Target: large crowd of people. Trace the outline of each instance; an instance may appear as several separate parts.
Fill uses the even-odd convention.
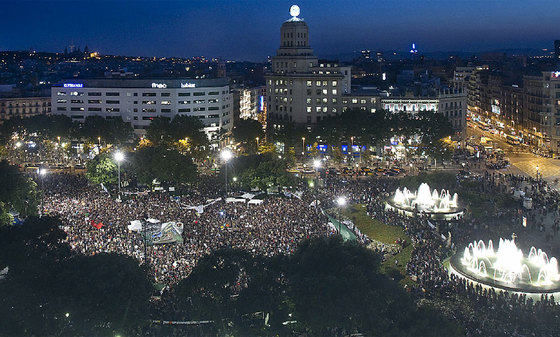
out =
[[[67,240],[73,249],[84,254],[93,254],[105,252],[115,252],[131,255],[144,263],[145,253],[156,283],[173,284],[186,277],[201,257],[217,249],[226,247],[244,249],[254,254],[269,256],[292,252],[301,240],[326,234],[327,230],[324,219],[304,200],[294,197],[265,198],[262,203],[255,204],[219,201],[208,204],[208,200],[219,198],[221,190],[216,188],[216,184],[209,182],[201,184],[187,196],[175,197],[165,193],[134,194],[118,203],[98,186],[90,186],[83,177],[67,175],[52,175],[45,183],[44,213],[59,216],[68,235]],[[144,240],[145,236],[129,230],[128,226],[133,220],[157,219],[162,223],[174,221],[183,223],[183,243],[153,244]],[[200,213],[192,206],[206,205]]]
[[[83,177],[68,175],[53,175],[45,180],[44,212],[60,216],[69,243],[74,250],[86,254],[113,252],[128,254],[143,262],[146,258],[155,282],[171,286],[188,275],[201,257],[221,247],[242,248],[256,255],[270,256],[292,252],[302,240],[332,233],[325,217],[312,206],[316,196],[323,209],[336,206],[335,200],[341,195],[351,202],[366,205],[367,213],[373,218],[387,224],[402,227],[410,238],[413,249],[410,261],[406,262],[406,271],[415,284],[406,288],[420,303],[437,307],[447,316],[458,320],[470,336],[501,335],[531,335],[554,336],[557,326],[549,321],[559,313],[555,298],[546,296],[537,301],[522,295],[490,290],[448,273],[443,261],[457,250],[474,240],[507,237],[518,232],[521,247],[537,237],[545,238],[541,248],[558,256],[552,241],[558,232],[558,205],[560,194],[549,188],[544,181],[517,175],[487,172],[481,175],[457,176],[456,186],[467,184],[476,193],[512,196],[516,190],[532,198],[532,210],[523,209],[517,202],[514,206],[495,209],[476,219],[470,216],[452,220],[434,220],[420,214],[415,217],[407,217],[385,207],[385,202],[398,186],[400,180],[392,178],[363,178],[344,176],[323,176],[318,191],[308,190],[301,196],[268,196],[260,203],[233,202],[217,201],[208,205],[208,201],[223,197],[223,190],[209,178],[201,180],[195,189],[175,198],[166,192],[133,194],[119,202],[97,186],[89,185]],[[146,242],[140,234],[127,230],[131,221],[149,219],[183,222],[183,242],[144,246]],[[192,205],[207,205],[201,213],[193,209]],[[522,226],[524,216],[527,227]],[[511,319],[518,316],[523,319]]]

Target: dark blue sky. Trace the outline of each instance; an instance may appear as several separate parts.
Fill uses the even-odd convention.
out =
[[[261,61],[274,53],[279,44],[279,28],[283,21],[289,18],[289,6],[295,3],[301,7],[301,16],[309,23],[311,44],[318,55],[344,53],[366,48],[373,50],[406,50],[414,40],[421,51],[461,50],[470,51],[528,47],[535,48],[552,47],[552,40],[560,38],[560,0],[317,0],[286,1],[282,0],[143,0],[0,0],[0,50],[14,50],[33,49],[40,51],[61,51],[72,42],[77,46],[88,44],[91,50],[97,50],[104,54],[187,57],[200,55],[232,59]]]

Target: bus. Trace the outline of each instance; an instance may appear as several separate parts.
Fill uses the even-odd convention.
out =
[[[511,135],[507,134],[509,135],[506,135],[506,142],[509,144],[514,145],[518,145],[520,144],[520,140],[519,137]]]

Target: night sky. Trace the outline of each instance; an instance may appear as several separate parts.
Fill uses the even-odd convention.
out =
[[[406,50],[415,41],[420,51],[476,51],[509,48],[551,48],[554,39],[560,39],[560,0],[344,0],[305,0],[295,1],[273,0],[111,0],[0,0],[0,50],[16,50],[61,51],[71,43],[107,54],[138,56],[170,56],[187,57],[191,56],[222,57],[228,59],[262,61],[269,55],[273,55],[278,47],[280,24],[290,18],[289,7],[295,3],[301,7],[301,16],[309,24],[311,45],[317,55],[330,55],[363,49],[380,50]]]

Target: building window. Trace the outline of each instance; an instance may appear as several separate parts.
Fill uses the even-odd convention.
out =
[[[195,92],[194,91],[193,96],[204,96],[205,94],[205,92]]]
[[[120,96],[120,93],[118,92],[106,92],[106,96]]]
[[[155,100],[151,100],[149,101],[142,101],[142,104],[152,105],[156,104],[156,101]]]
[[[181,97],[190,96],[191,94],[187,92],[181,92],[177,95]]]
[[[178,109],[178,112],[189,112],[192,110],[189,108],[185,108],[181,109]]]
[[[156,93],[142,93],[142,96],[145,97],[155,97],[156,95]]]
[[[67,110],[66,107],[57,107],[57,111],[66,111]]]
[[[57,103],[67,103],[67,100],[65,99],[59,99],[58,98]]]
[[[307,87],[311,87],[312,85],[312,81],[308,80],[306,83]]]
[[[100,92],[88,92],[88,96],[102,96],[102,93]]]
[[[120,101],[116,100],[108,100],[107,99],[106,104],[120,104]]]
[[[182,100],[184,101],[179,101],[178,104],[180,105],[184,105],[192,103],[190,102],[192,101]]]
[[[88,100],[88,104],[101,104],[102,101],[100,100]]]
[[[170,93],[161,93],[161,96],[164,97],[170,97]]]
[[[88,111],[99,112],[101,112],[101,108],[93,107],[88,107]]]
[[[84,108],[82,107],[73,107],[72,106],[71,111],[84,111]]]
[[[118,108],[110,107],[105,109],[107,113],[108,112],[120,112],[120,109]]]
[[[171,105],[171,102],[169,101],[161,101],[161,105]]]

